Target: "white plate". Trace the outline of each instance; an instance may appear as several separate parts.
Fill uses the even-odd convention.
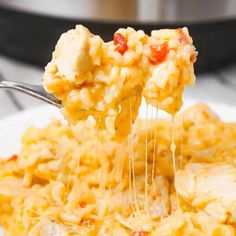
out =
[[[18,152],[20,148],[20,137],[25,130],[30,126],[33,125],[37,127],[42,127],[48,124],[51,120],[56,118],[63,119],[58,109],[52,106],[46,105],[40,106],[35,108],[24,111],[0,120],[0,157],[5,157],[9,156]],[[229,122],[236,122],[236,107],[230,106],[224,104],[209,102],[204,102],[207,104],[220,116],[222,120]],[[139,117],[145,118],[146,110],[145,105],[143,102],[139,113]],[[190,106],[198,102],[198,101],[188,99],[185,103],[183,107],[185,109]],[[167,115],[163,112],[157,113],[159,118]],[[151,111],[149,108],[148,116],[151,117]]]
[[[27,110],[8,117],[0,120],[0,157],[5,157],[9,156],[18,152],[20,148],[20,138],[22,134],[29,126],[33,125],[37,127],[42,127],[46,125],[53,119],[63,119],[57,108],[47,105],[42,106]],[[203,101],[208,105],[221,117],[221,119],[227,122],[236,122],[236,107],[230,106],[223,104]],[[146,119],[146,107],[144,102],[143,102],[139,112],[139,117]],[[183,110],[199,101],[188,99],[185,103],[182,110]],[[158,112],[158,117],[167,117],[166,113],[162,112]],[[151,110],[149,108],[148,118],[151,118],[152,114]],[[0,236],[2,236],[2,231],[0,226]]]

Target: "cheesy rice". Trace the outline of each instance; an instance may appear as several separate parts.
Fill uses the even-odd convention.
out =
[[[64,114],[70,124],[64,124],[56,120],[44,128],[30,127],[22,137],[22,147],[20,153],[9,158],[0,160],[0,223],[3,227],[5,236],[179,236],[236,236],[236,124],[224,123],[204,104],[197,104],[183,113],[175,115],[182,105],[182,95],[185,85],[193,85],[195,80],[193,66],[197,55],[187,28],[172,30],[155,30],[149,37],[142,31],[136,31],[132,28],[120,29],[114,34],[114,40],[106,43],[98,36],[93,35],[82,25],[63,34],[58,42],[51,62],[47,65],[43,81],[46,90],[61,100]],[[175,119],[136,120],[142,96],[150,104],[175,116]],[[117,134],[124,137],[117,139]]]
[[[151,121],[148,127],[148,161],[149,165],[148,174],[148,212],[145,208],[145,185],[144,181],[145,157],[146,121],[136,120],[131,136],[132,140],[132,147],[129,140],[118,142],[108,131],[96,129],[93,121],[79,122],[74,126],[64,125],[57,121],[42,129],[30,127],[22,137],[22,148],[18,157],[14,157],[9,160],[2,160],[0,172],[0,222],[6,231],[4,235],[57,236],[61,235],[102,236],[157,236],[187,235],[196,236],[202,235],[215,236],[235,236],[236,182],[236,124],[224,123],[207,107],[201,103],[184,112],[184,120],[182,115],[177,115],[175,126],[175,134],[177,173],[174,179],[170,148],[172,123],[167,119]],[[138,210],[135,205],[133,184],[129,185],[129,159],[133,151],[136,190]],[[154,181],[151,177],[153,166],[155,170]],[[153,165],[153,154],[156,158]]]
[[[182,105],[182,94],[185,85],[193,85],[195,80],[193,66],[197,55],[187,28],[175,30],[174,29],[156,30],[152,31],[151,36],[146,35],[142,30],[136,31],[132,28],[120,29],[114,34],[114,41],[104,42],[99,36],[91,34],[88,29],[78,24],[76,28],[65,33],[61,36],[56,46],[51,62],[47,65],[44,76],[43,81],[46,90],[50,93],[54,94],[58,99],[62,101],[63,113],[70,123],[75,123],[79,120],[85,120],[90,114],[95,118],[100,127],[105,127],[108,122],[110,132],[116,132],[121,135],[127,135],[130,131],[130,111],[132,111],[132,123],[135,121],[141,101],[143,95],[146,99],[147,103],[151,104],[172,114],[176,113]],[[111,118],[113,121],[113,127],[111,124]],[[106,123],[107,118],[110,120]]]

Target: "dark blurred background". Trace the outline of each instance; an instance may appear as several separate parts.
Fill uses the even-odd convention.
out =
[[[131,0],[66,0],[0,0],[0,53],[12,58],[39,66],[44,66],[49,61],[56,42],[61,34],[69,29],[74,28],[76,24],[82,24],[88,27],[93,33],[101,35],[104,40],[111,40],[114,32],[117,28],[131,26],[137,29],[142,29],[148,34],[152,29],[167,28],[176,28],[184,26],[188,26],[199,54],[198,62],[196,66],[197,71],[201,72],[224,66],[236,61],[236,0]]]

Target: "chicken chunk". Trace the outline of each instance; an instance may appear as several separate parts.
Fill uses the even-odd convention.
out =
[[[236,168],[233,164],[221,163],[216,163],[214,164],[188,164],[183,170],[179,170],[176,175],[175,183],[176,189],[178,193],[185,201],[189,203],[198,210],[202,210],[216,219],[220,222],[232,222],[236,220]]]

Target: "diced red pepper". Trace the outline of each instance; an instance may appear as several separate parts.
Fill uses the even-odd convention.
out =
[[[195,52],[193,52],[190,57],[190,61],[193,63],[195,63],[197,59],[197,53]]]
[[[148,232],[142,231],[143,230],[139,231],[136,231],[131,234],[131,236],[148,236]]]
[[[85,208],[86,204],[86,203],[83,202],[79,202],[79,204],[81,208]]]
[[[10,162],[14,162],[17,161],[18,157],[17,155],[13,155],[9,158],[4,160],[0,160],[0,164],[6,164]]]
[[[13,155],[6,161],[15,161],[19,158],[18,157],[17,155]]]
[[[114,45],[116,45],[116,51],[117,51],[121,54],[123,55],[128,49],[127,40],[121,33],[115,33],[114,36]]]
[[[179,36],[179,42],[183,44],[186,44],[188,41],[186,36],[185,33],[184,33],[182,28],[178,28],[177,31],[177,32]]]
[[[152,45],[150,46],[151,52],[150,56],[149,57],[149,61],[153,64],[157,64],[162,62],[166,59],[167,55],[169,52],[168,44],[169,43],[165,42],[164,43],[156,45]]]

